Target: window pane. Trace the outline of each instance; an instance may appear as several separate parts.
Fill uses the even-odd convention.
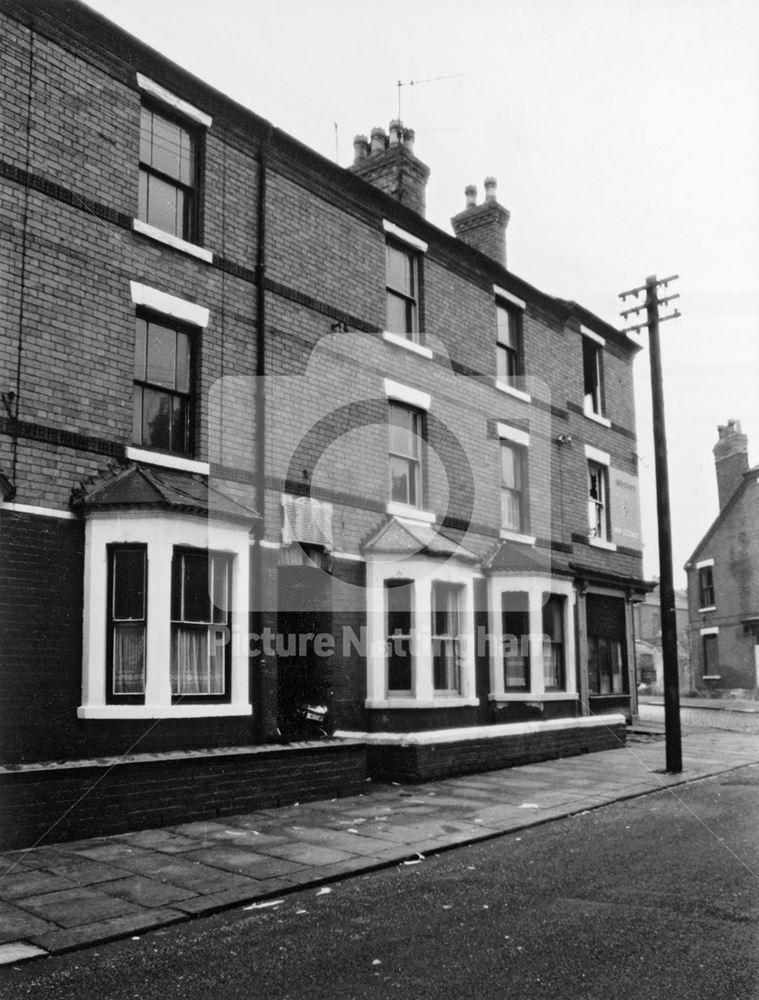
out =
[[[189,409],[188,402],[185,398],[175,395],[172,399],[172,413],[170,450],[176,452],[185,454],[189,453]]]
[[[143,549],[115,549],[113,553],[113,574],[112,619],[120,621],[144,620],[145,615],[145,553]]]
[[[189,393],[190,389],[191,365],[190,342],[190,336],[182,331],[176,331],[176,373],[175,377],[177,391],[185,393]]]
[[[212,585],[211,589],[213,605],[213,621],[222,625],[227,622],[230,610],[229,599],[229,573],[230,563],[227,557],[216,555],[211,557],[211,563]]]
[[[114,624],[112,656],[113,666],[113,695],[129,695],[144,694],[145,684],[145,623],[120,623]]]
[[[515,316],[512,311],[503,306],[498,305],[496,310],[497,320],[497,338],[499,344],[515,349],[517,348]]]
[[[413,281],[413,268],[411,255],[393,246],[387,245],[387,286],[399,292],[408,297],[413,297],[414,292]]]
[[[161,325],[151,321],[148,325],[147,350],[146,380],[152,384],[174,389],[176,381],[175,363],[176,359],[176,341],[177,335],[175,330]]]
[[[519,455],[515,447],[505,444],[501,444],[501,485],[508,488],[517,490],[521,488],[521,472],[519,459]]]
[[[544,683],[546,690],[559,690],[565,688],[564,665],[565,661],[564,652],[564,598],[557,595],[544,596],[544,604],[542,609],[544,672]]]
[[[413,324],[410,320],[409,301],[388,290],[387,297],[387,331],[399,334],[409,334],[413,332]]]
[[[165,450],[171,450],[172,404],[172,398],[170,394],[145,388],[142,391],[142,437],[140,443],[153,447]]]
[[[186,235],[184,227],[184,195],[182,191],[170,183],[158,177],[152,175],[146,178],[146,209],[144,221],[168,233],[184,239]]]
[[[222,651],[215,652],[209,641],[209,628],[175,625],[172,629],[171,681],[172,695],[224,695],[224,656]]]
[[[175,123],[153,113],[152,118],[151,156],[148,162],[154,169],[179,181],[181,170],[180,166],[181,156],[180,144],[182,129]]]
[[[140,127],[140,142],[139,157],[141,162],[149,164],[151,160],[152,130],[152,113],[148,108],[141,108]]]
[[[207,552],[182,553],[179,560],[182,574],[182,594],[180,621],[210,623],[209,566]]]

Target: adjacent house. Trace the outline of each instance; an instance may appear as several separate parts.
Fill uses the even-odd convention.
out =
[[[759,685],[759,515],[759,467],[749,468],[747,439],[738,420],[730,420],[718,429],[718,440],[714,449],[720,511],[687,562],[689,621],[694,688],[698,691],[725,693],[736,690],[753,697]]]
[[[648,693],[662,694],[664,690],[664,678],[660,594],[658,584],[634,607],[635,644],[638,686],[644,686]],[[686,591],[677,589],[674,593],[678,656],[679,690],[682,695],[692,691],[691,667],[689,641],[688,600]]]
[[[4,0],[0,7],[4,109],[0,170],[4,209],[0,432],[3,664],[2,776],[16,817],[42,830],[55,813],[58,836],[356,790],[369,772],[411,779],[617,745],[636,706],[631,606],[643,596],[631,339],[584,308],[537,289],[506,266],[507,212],[487,177],[482,201],[471,185],[448,234],[423,216],[429,169],[417,155],[414,132],[398,121],[356,139],[354,164],[340,168],[199,80],[78,2]],[[327,703],[336,740],[285,744],[299,700]]]

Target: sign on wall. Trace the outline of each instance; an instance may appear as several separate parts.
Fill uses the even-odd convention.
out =
[[[617,545],[642,551],[642,545],[638,483],[638,477],[613,466],[610,470],[610,486],[612,533],[612,541]]]

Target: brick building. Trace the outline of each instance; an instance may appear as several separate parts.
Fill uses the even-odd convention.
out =
[[[399,122],[357,138],[352,168],[337,167],[78,3],[5,1],[0,5],[3,87],[3,298],[0,528],[3,548],[3,760],[26,767],[43,762],[154,754],[167,790],[192,779],[194,759],[222,761],[233,792],[215,802],[218,812],[240,804],[235,762],[251,761],[246,794],[263,773],[285,775],[294,750],[270,743],[300,697],[326,699],[343,742],[310,749],[312,791],[331,789],[329,775],[368,747],[370,768],[418,776],[445,729],[448,771],[605,746],[636,708],[631,605],[646,589],[641,572],[631,340],[587,310],[538,290],[506,268],[507,212],[488,177],[482,203],[471,186],[449,236],[423,218],[428,167],[416,156],[413,133]],[[297,795],[282,778],[270,801]],[[161,820],[156,811],[128,821]]]
[[[644,685],[648,693],[662,694],[664,689],[663,660],[660,594],[657,584],[633,609],[635,644],[638,685]],[[691,692],[693,687],[692,681],[689,642],[688,598],[686,590],[676,590],[674,596],[678,654],[679,691],[682,695]]]
[[[687,563],[689,620],[693,681],[696,690],[723,693],[734,690],[754,695],[759,687],[759,507],[759,467],[749,468],[747,438],[736,419],[718,428],[718,439],[714,451],[720,511]]]

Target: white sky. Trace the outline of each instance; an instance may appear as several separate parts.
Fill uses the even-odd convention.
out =
[[[352,137],[397,117],[399,82],[454,77],[401,88],[403,121],[417,132],[416,154],[432,168],[427,195],[427,218],[450,233],[449,218],[464,208],[464,188],[492,174],[498,178],[498,198],[512,213],[508,236],[509,267],[547,293],[578,301],[609,322],[621,326],[619,292],[642,284],[648,274],[682,276],[673,287],[682,318],[661,325],[669,451],[675,581],[684,584],[682,566],[718,511],[712,452],[718,424],[737,417],[748,435],[750,462],[759,463],[759,7],[753,0],[394,0],[368,4],[347,0],[248,0],[88,0],[91,6],[207,82],[331,159],[347,167],[353,158]],[[658,574],[648,359],[644,350],[636,363],[646,575]]]

